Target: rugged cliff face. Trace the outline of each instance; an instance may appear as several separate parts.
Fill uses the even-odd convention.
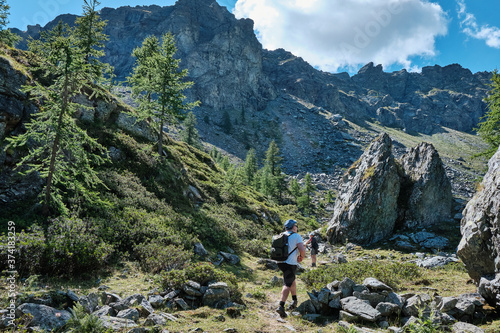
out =
[[[285,169],[288,173],[311,172],[325,172],[325,166],[348,167],[361,154],[362,148],[351,145],[340,118],[344,118],[355,122],[374,121],[412,133],[416,132],[430,134],[444,131],[443,127],[469,132],[476,126],[479,118],[484,114],[486,106],[483,101],[491,73],[472,73],[458,65],[426,67],[419,73],[400,72],[385,73],[380,65],[368,64],[352,77],[345,73],[335,74],[318,71],[302,59],[282,49],[271,51],[263,50],[253,31],[253,22],[248,19],[238,20],[214,0],[178,0],[174,6],[165,7],[153,6],[121,7],[117,9],[103,8],[100,16],[109,23],[104,32],[109,35],[104,61],[114,66],[119,79],[124,80],[129,74],[135,61],[130,53],[149,35],[160,36],[168,30],[175,35],[182,67],[189,69],[189,79],[196,83],[188,93],[188,99],[201,101],[201,106],[194,111],[198,118],[198,126],[202,139],[221,148],[242,159],[251,146],[262,154],[274,138],[284,153],[288,154]],[[221,127],[224,112],[229,115],[234,128],[224,134]],[[42,29],[49,28],[61,19],[68,23],[74,22],[75,15],[62,15]],[[40,27],[29,27],[27,32],[18,32],[25,37],[39,35]],[[371,142],[371,137],[364,142],[358,141],[362,145]],[[353,149],[356,154],[345,157]]]
[[[265,71],[278,89],[287,91],[309,102],[354,120],[374,119],[385,125],[402,129],[406,131],[430,134],[440,132],[445,127],[467,132],[471,132],[487,108],[483,100],[487,92],[491,73],[478,73],[474,74],[458,65],[424,67],[421,73],[410,73],[405,70],[385,74],[381,65],[368,64],[359,70],[358,74],[351,77],[346,73],[334,74],[317,71],[301,59],[283,50],[265,51],[264,64]]]
[[[102,60],[114,65],[118,80],[125,80],[131,71],[135,60],[131,55],[134,48],[138,47],[147,36],[154,35],[159,37],[170,30],[176,37],[177,54],[182,60],[181,66],[189,69],[189,78],[195,81],[195,86],[188,93],[193,100],[200,100],[203,106],[217,110],[246,108],[250,111],[261,110],[266,107],[268,101],[276,97],[273,87],[262,72],[262,48],[253,31],[253,21],[246,19],[238,20],[223,7],[219,6],[215,0],[179,0],[175,5],[166,7],[152,6],[121,7],[117,9],[103,8],[100,17],[108,22],[104,32],[110,37],[106,45],[106,55]],[[76,16],[64,15],[57,18],[52,22],[62,21],[71,24]],[[40,28],[32,27],[21,35],[37,37]],[[50,28],[54,23],[49,23],[46,28]],[[27,47],[24,43],[20,47]]]

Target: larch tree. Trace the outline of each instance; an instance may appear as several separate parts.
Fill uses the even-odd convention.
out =
[[[317,189],[315,185],[313,184],[312,180],[312,176],[308,173],[307,173],[304,179],[304,185],[302,189],[302,196],[299,197],[298,201],[298,205],[300,209],[305,209],[303,210],[308,211],[311,209],[312,205],[312,197]]]
[[[102,183],[93,167],[103,163],[107,157],[107,150],[79,126],[73,115],[84,106],[74,102],[74,97],[94,90],[88,72],[88,65],[71,28],[60,23],[50,32],[42,32],[40,40],[30,40],[29,50],[38,57],[39,64],[37,70],[46,73],[46,77],[51,78],[51,84],[43,85],[37,82],[22,88],[39,106],[39,110],[26,125],[26,133],[10,138],[8,148],[27,148],[27,153],[21,160],[17,167],[25,173],[36,172],[46,181],[43,191],[43,214],[47,216],[54,210],[61,214],[69,213],[64,201],[70,196],[94,204],[103,204],[94,188]]]
[[[9,46],[13,47],[18,40],[22,39],[17,35],[11,32],[10,29],[6,29],[6,27],[9,22],[8,17],[10,13],[10,7],[5,0],[0,0],[0,42]]]
[[[193,112],[189,112],[184,120],[182,124],[184,128],[180,134],[182,140],[190,145],[199,149],[203,149],[200,139],[199,133],[196,127],[197,122],[196,117]]]
[[[289,183],[289,190],[292,195],[296,200],[300,197],[301,192],[301,188],[296,178],[292,178]]]
[[[185,111],[189,110],[198,105],[198,102],[184,103],[185,97],[183,91],[193,85],[193,82],[183,80],[187,75],[187,69],[179,70],[180,59],[173,57],[177,51],[172,33],[166,33],[162,38],[160,43],[155,40],[155,37],[147,37],[139,49],[134,50],[133,55],[136,56],[136,63],[132,73],[128,80],[132,87],[133,96],[139,104],[137,118],[139,120],[148,119],[153,125],[156,124],[158,131],[158,154],[163,157],[163,129],[166,124],[175,122],[184,116]]]
[[[282,158],[280,155],[279,148],[275,141],[273,140],[272,140],[266,152],[265,162],[265,166],[268,166],[270,170],[271,174],[271,175],[276,176],[279,174],[280,168],[280,164],[282,160]]]
[[[490,157],[499,149],[500,143],[500,75],[496,69],[493,73],[492,82],[490,85],[491,89],[486,100],[488,103],[489,111],[482,117],[483,121],[479,125],[477,131],[482,138],[489,146],[484,155]]]
[[[245,183],[249,185],[253,183],[253,181],[258,169],[258,163],[256,155],[255,149],[251,148],[247,153],[245,160],[244,167],[243,165],[245,179]]]
[[[105,55],[104,48],[105,44],[104,43],[110,38],[103,32],[108,22],[101,19],[97,10],[97,8],[100,4],[100,2],[96,0],[84,0],[83,11],[83,15],[75,20],[75,33],[77,44],[82,50],[83,56],[89,72],[96,81],[102,80],[105,76],[105,74],[109,77],[113,77],[113,68],[108,64],[103,63],[98,59]]]

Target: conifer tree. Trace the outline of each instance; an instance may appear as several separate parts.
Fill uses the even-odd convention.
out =
[[[246,156],[245,163],[243,167],[244,168],[245,182],[247,184],[252,184],[258,169],[258,164],[255,149],[251,148],[248,152]]]
[[[274,175],[274,176],[275,196],[276,194],[277,198],[281,200],[283,196],[287,190],[287,184],[285,178],[285,173],[283,173],[280,165],[279,165],[276,170],[276,175]]]
[[[196,127],[197,122],[196,117],[193,112],[189,112],[186,118],[183,122],[184,129],[182,130],[181,135],[182,140],[190,145],[199,149],[203,149],[200,139],[198,131]]]
[[[132,93],[138,102],[140,110],[145,113],[147,109],[151,107],[151,103],[153,91],[153,71],[150,67],[151,60],[155,54],[159,53],[160,47],[159,39],[155,36],[147,36],[143,42],[141,47],[134,49],[132,54],[136,59],[136,64],[133,70],[133,74],[127,79],[132,86]]]
[[[289,184],[290,193],[291,193],[293,197],[297,200],[300,197],[301,193],[301,188],[296,178],[292,178]]]
[[[11,32],[10,29],[6,29],[6,27],[9,22],[8,17],[10,13],[9,11],[10,7],[6,2],[6,0],[0,0],[0,41],[5,44],[12,47],[15,43],[21,39],[19,36]]]
[[[209,154],[213,160],[217,163],[220,163],[222,159],[220,151],[214,146],[213,147]]]
[[[97,8],[100,4],[100,2],[96,0],[84,0],[83,11],[83,15],[75,20],[75,33],[77,40],[77,44],[82,50],[84,56],[84,60],[88,67],[89,72],[96,81],[100,81],[104,76],[105,72],[108,76],[112,76],[113,69],[109,64],[105,64],[100,61],[99,58],[105,55],[103,48],[104,48],[104,42],[108,40],[108,36],[104,33],[104,29],[107,24],[107,21],[103,21],[98,14]]]
[[[326,196],[325,195],[325,200],[327,203],[331,203],[334,202],[334,196],[331,190],[328,190]]]
[[[262,170],[260,175],[260,179],[259,188],[260,192],[267,196],[272,197],[274,197],[276,192],[276,188],[274,182],[274,178],[270,169],[269,166],[265,166]]]
[[[32,121],[26,124],[26,133],[10,138],[8,147],[28,147],[28,154],[19,162],[19,167],[25,166],[26,173],[37,172],[46,180],[43,202],[43,214],[48,215],[53,207],[60,213],[67,213],[63,196],[72,195],[81,197],[88,203],[102,203],[94,189],[102,183],[93,167],[104,162],[107,154],[106,149],[79,127],[73,115],[83,106],[74,102],[74,96],[95,90],[90,86],[91,78],[88,74],[88,65],[71,29],[60,22],[51,32],[42,32],[39,40],[32,40],[29,45],[29,50],[40,57],[40,65],[37,69],[45,73],[54,80],[48,87],[37,83],[24,86],[24,91],[30,95],[32,99],[41,104],[39,112],[34,115]]]
[[[228,171],[229,171],[232,166],[231,162],[230,161],[228,156],[224,156],[221,160],[220,164],[223,170]]]
[[[183,116],[184,110],[189,110],[198,105],[198,102],[190,103],[184,103],[185,98],[183,91],[193,85],[193,82],[187,82],[182,80],[187,76],[187,70],[179,70],[180,59],[173,58],[177,50],[175,44],[173,34],[167,33],[162,38],[161,42],[156,50],[156,44],[152,36],[150,40],[146,39],[139,50],[134,50],[133,55],[139,54],[143,58],[137,58],[135,67],[129,81],[132,85],[133,95],[139,104],[138,114],[138,120],[148,119],[157,126],[158,132],[158,154],[162,157],[163,149],[163,127],[168,123],[172,123]]]
[[[490,158],[499,148],[500,144],[500,75],[497,70],[495,70],[492,77],[491,89],[487,98],[489,110],[481,119],[485,119],[479,124],[478,133],[489,146],[487,150],[484,154]]]
[[[312,196],[316,190],[316,186],[312,183],[312,179],[311,174],[307,173],[304,179],[304,186],[302,189],[302,196],[298,199],[299,208],[309,211],[312,205]]]
[[[282,157],[280,155],[279,149],[275,141],[273,140],[270,144],[268,149],[266,152],[265,165],[269,167],[271,174],[271,175],[275,176],[279,174],[278,170],[281,162],[282,161]]]

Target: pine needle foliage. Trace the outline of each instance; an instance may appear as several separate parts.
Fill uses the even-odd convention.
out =
[[[500,75],[496,69],[493,73],[492,82],[490,86],[491,88],[487,99],[489,110],[481,119],[483,120],[477,129],[479,134],[485,142],[490,146],[484,153],[485,156],[491,157],[498,149],[500,145]]]
[[[112,78],[113,67],[102,62],[98,59],[106,54],[103,49],[105,45],[104,42],[108,40],[108,36],[104,33],[104,29],[107,25],[107,21],[102,20],[99,15],[97,8],[100,4],[100,2],[96,0],[84,0],[83,11],[83,15],[77,18],[75,22],[75,35],[78,47],[81,48],[89,74],[97,81],[103,82],[104,74]]]
[[[147,37],[143,42],[142,46],[133,51],[132,55],[136,57],[136,63],[132,73],[128,80],[132,87],[132,94],[139,106],[137,109],[138,113],[138,120],[148,119],[158,128],[158,154],[163,157],[163,126],[169,123],[173,123],[184,116],[185,111],[189,110],[198,105],[198,102],[184,103],[186,97],[183,93],[184,90],[190,88],[194,82],[183,80],[187,75],[187,69],[179,70],[180,59],[173,57],[177,51],[174,38],[171,33],[167,33],[162,36],[161,43],[156,36]]]
[[[189,112],[183,122],[184,129],[180,132],[182,140],[190,145],[199,149],[203,149],[200,139],[199,133],[196,127],[197,122],[196,117],[193,112]]]
[[[14,46],[16,42],[18,42],[21,38],[17,35],[11,32],[10,29],[6,29],[6,27],[9,22],[8,17],[10,13],[9,12],[10,7],[5,0],[0,0],[0,42],[9,46]]]
[[[93,204],[104,204],[94,189],[102,183],[93,167],[104,163],[107,158],[107,150],[80,127],[73,114],[85,107],[73,100],[76,95],[87,95],[87,91],[96,91],[90,86],[91,78],[88,74],[88,64],[84,62],[85,57],[71,28],[60,23],[50,32],[42,32],[40,40],[31,40],[29,44],[30,51],[40,57],[39,66],[34,69],[46,74],[44,75],[51,80],[51,84],[45,86],[36,81],[31,85],[26,85],[22,88],[39,106],[39,110],[33,117],[32,121],[26,124],[26,132],[9,139],[9,147],[16,148],[24,147],[28,151],[18,165],[18,170],[24,173],[38,172],[46,182],[43,192],[43,213],[48,216],[51,211],[67,215],[69,213],[63,198],[70,197]]]

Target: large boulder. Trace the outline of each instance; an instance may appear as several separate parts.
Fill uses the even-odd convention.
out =
[[[480,185],[480,189],[476,194],[468,203],[463,213],[463,218],[461,221],[461,228],[462,238],[458,247],[457,253],[464,263],[469,275],[479,284],[482,276],[493,275],[500,272],[500,257],[499,253],[500,245],[500,190],[500,148],[488,163],[489,169]]]
[[[399,177],[395,161],[391,151],[392,146],[391,139],[387,134],[383,134],[373,141],[357,162],[346,172],[341,181],[339,191],[334,210],[334,215],[328,226],[327,234],[330,242],[344,242],[348,240],[355,243],[367,245],[379,241],[392,234],[397,217],[397,204],[400,187]]]
[[[453,196],[452,198],[451,184],[446,174],[444,166],[437,151],[432,144],[423,142],[412,148],[407,153],[401,157],[400,163],[404,171],[404,180],[401,185],[400,199],[399,201],[403,226],[408,228],[421,227],[428,227],[450,219]]]
[[[39,327],[44,330],[53,330],[61,327],[65,325],[67,321],[72,317],[69,311],[63,310],[59,310],[45,305],[29,303],[26,303],[19,306],[16,311],[16,318],[19,318],[24,315],[29,314],[34,317],[29,324],[30,327]]]

